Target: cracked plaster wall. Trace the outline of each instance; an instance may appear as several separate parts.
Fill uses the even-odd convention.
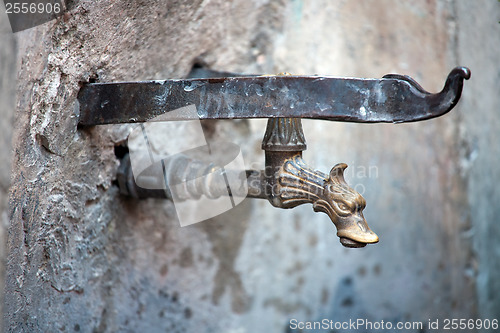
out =
[[[216,1],[170,2],[73,1],[69,12],[57,20],[16,35],[19,58],[14,164],[9,209],[10,221],[4,314],[6,331],[157,332],[287,332],[289,318],[303,320],[364,318],[374,321],[389,321],[487,317],[499,315],[497,247],[495,243],[498,192],[493,184],[498,180],[499,102],[498,28],[499,6],[494,2],[437,1],[417,2],[381,1]],[[381,236],[381,243],[357,251],[342,248],[326,215],[313,213],[310,206],[281,211],[262,201],[246,200],[232,211],[202,223],[180,229],[172,203],[152,200],[139,202],[121,197],[113,184],[118,164],[113,148],[124,141],[131,127],[124,125],[77,130],[74,103],[80,81],[103,81],[158,79],[185,76],[194,62],[203,62],[213,68],[235,72],[312,74],[379,77],[389,72],[409,74],[430,91],[439,91],[452,66],[468,65],[473,73],[457,109],[440,119],[420,123],[397,125],[366,125],[303,121],[308,145],[304,160],[325,172],[337,162],[348,162],[347,180],[367,198],[365,216],[370,226]],[[228,138],[241,146],[248,167],[257,168],[264,163],[260,145],[265,126],[265,120],[206,122],[207,139]]]

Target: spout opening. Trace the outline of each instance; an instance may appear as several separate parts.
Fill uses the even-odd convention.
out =
[[[348,238],[342,237],[340,237],[340,242],[344,247],[351,248],[362,248],[366,246],[368,244],[366,243],[358,242]]]

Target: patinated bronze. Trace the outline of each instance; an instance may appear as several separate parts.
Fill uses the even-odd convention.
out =
[[[265,196],[273,206],[281,208],[292,208],[305,203],[312,203],[314,211],[326,213],[337,228],[337,235],[344,246],[349,247],[362,247],[369,243],[376,243],[380,238],[368,227],[362,212],[366,205],[365,199],[356,191],[348,186],[344,178],[344,171],[347,165],[343,163],[338,164],[333,167],[328,175],[322,172],[312,169],[306,165],[302,158],[302,151],[306,149],[306,144],[300,119],[284,118],[274,118],[268,120],[267,130],[262,145],[265,152],[266,162],[264,174],[260,177],[260,181],[265,191]]]

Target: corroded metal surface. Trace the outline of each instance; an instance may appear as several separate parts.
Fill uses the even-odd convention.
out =
[[[81,89],[78,96],[80,117],[79,124],[84,126],[117,123],[144,122],[164,114],[168,120],[185,120],[193,117],[179,113],[173,115],[168,112],[190,105],[196,105],[199,119],[272,118],[306,118],[365,123],[384,122],[407,122],[424,120],[440,116],[451,110],[459,100],[463,85],[463,80],[470,78],[470,69],[463,67],[457,67],[451,71],[441,92],[433,94],[426,91],[409,76],[390,74],[379,79],[343,78],[324,76],[263,76],[208,78],[196,79],[86,84]]]

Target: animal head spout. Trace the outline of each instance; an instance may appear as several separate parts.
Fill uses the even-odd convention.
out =
[[[331,170],[328,179],[325,179],[324,186],[324,190],[322,198],[314,203],[314,210],[325,212],[330,218],[337,228],[337,235],[344,246],[349,247],[362,247],[369,243],[376,243],[379,239],[377,235],[369,228],[363,215],[363,210],[366,205],[365,199],[356,191],[347,184],[344,178],[344,170],[348,167],[343,162],[334,166]]]
[[[343,163],[338,164],[333,167],[328,175],[310,168],[304,163],[300,154],[296,154],[291,158],[287,159],[280,170],[276,190],[277,195],[269,198],[270,202],[277,207],[290,208],[307,203],[312,203],[314,211],[326,213],[337,228],[337,235],[344,246],[349,247],[362,247],[369,243],[378,243],[378,237],[368,226],[363,215],[363,210],[366,205],[365,199],[356,191],[348,185],[344,178],[344,171],[348,166]]]

